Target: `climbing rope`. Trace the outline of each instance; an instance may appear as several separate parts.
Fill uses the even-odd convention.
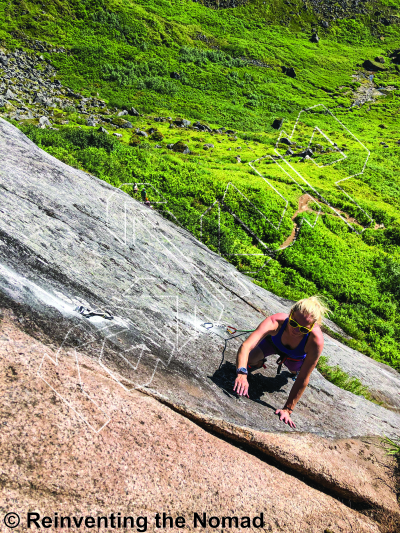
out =
[[[221,369],[224,359],[225,351],[227,346],[227,342],[247,333],[250,333],[256,330],[239,330],[232,326],[221,324],[214,324],[210,322],[206,322],[201,325],[208,330],[215,328],[225,328],[227,332],[231,335],[235,335],[231,337],[224,340],[224,347],[222,353],[222,359],[218,369]],[[234,333],[238,333],[237,335]]]

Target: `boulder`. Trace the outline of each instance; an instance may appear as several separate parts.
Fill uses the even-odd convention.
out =
[[[52,125],[49,119],[45,116],[41,116],[39,119],[39,125],[43,127],[43,128],[47,127],[51,127]]]
[[[293,144],[288,138],[284,137],[283,137],[279,139],[279,143],[285,144],[289,146],[291,146]]]
[[[174,123],[175,124],[181,127],[188,127],[192,124],[191,123],[189,120],[183,119],[179,119],[179,118],[175,120]]]
[[[92,117],[91,117],[86,120],[86,125],[91,127],[95,127],[97,123],[96,120]]]
[[[387,67],[382,65],[382,63],[366,59],[363,63],[362,66],[367,70],[375,72],[381,71],[385,71],[389,68]]]
[[[129,111],[129,115],[134,116],[139,116],[139,115],[138,111],[134,108],[132,107]]]
[[[208,150],[215,147],[214,146],[212,143],[206,143],[207,144],[204,144],[203,148],[205,149],[203,150]]]
[[[208,126],[199,122],[195,122],[193,126],[194,128],[199,130],[202,131],[206,131],[211,133],[212,131],[212,129]]]
[[[128,111],[127,110],[123,110],[119,112],[118,115],[119,116],[123,116],[128,115]]]
[[[313,43],[317,43],[321,40],[320,39],[317,33],[315,33],[311,36],[310,41]]]
[[[4,98],[8,100],[12,100],[16,98],[16,95],[9,89],[7,89],[4,95]]]
[[[400,49],[396,49],[391,53],[389,57],[393,60],[391,61],[397,65],[400,65]]]
[[[97,131],[101,133],[109,134],[109,132],[105,128],[101,126]]]
[[[284,119],[275,119],[272,124],[272,127],[275,129],[279,130],[282,126]]]
[[[148,137],[148,134],[145,132],[138,129],[135,130],[136,134],[137,135],[143,137]]]
[[[112,135],[118,138],[122,138],[122,134],[118,133],[113,133]]]
[[[339,358],[386,396],[389,409],[332,385],[314,369],[309,384],[295,410],[296,431],[283,424],[273,412],[285,402],[293,384],[286,372],[277,375],[274,359],[250,376],[249,398],[237,398],[232,390],[236,372],[236,354],[243,338],[233,339],[222,327],[205,328],[204,321],[253,330],[265,317],[277,312],[288,312],[292,303],[265,290],[187,232],[135,200],[125,192],[81,170],[72,168],[39,149],[22,132],[0,117],[1,202],[0,233],[0,306],[11,315],[0,323],[0,399],[0,424],[8,427],[2,438],[1,469],[7,476],[6,495],[19,501],[19,510],[52,508],[55,491],[62,490],[60,509],[65,515],[86,503],[94,513],[110,509],[153,509],[155,493],[161,509],[203,512],[252,511],[251,502],[261,506],[267,519],[279,517],[279,529],[292,532],[294,522],[299,531],[338,531],[379,532],[376,524],[349,506],[374,506],[393,514],[399,511],[388,457],[377,446],[382,435],[397,438],[400,424],[399,373],[348,348],[325,334],[324,355]],[[102,317],[85,318],[78,310],[80,306],[112,312],[112,321]],[[231,483],[244,458],[243,484]],[[225,358],[221,365],[221,352],[227,338]],[[218,491],[218,498],[209,500],[207,495]],[[264,529],[277,530],[276,521]],[[199,460],[193,449],[205,452]],[[196,440],[200,433],[211,440]]]
[[[327,28],[329,27],[329,22],[324,20],[321,22],[321,26],[326,29]]]
[[[121,127],[124,128],[128,129],[132,129],[133,127],[132,123],[129,121],[124,121],[124,122]]]
[[[285,73],[288,76],[292,78],[296,78],[296,73],[293,67],[288,67],[290,68],[286,68]]]
[[[179,80],[181,76],[180,75],[179,73],[175,72],[171,72],[170,75],[170,77],[174,79],[178,79]]]
[[[186,144],[181,141],[179,141],[174,144],[173,143],[172,150],[175,152],[177,152],[185,154],[190,154],[190,152],[189,148]]]
[[[313,155],[313,150],[309,148],[307,148],[299,154],[298,155],[298,156],[303,157],[312,157]]]
[[[50,101],[47,96],[44,95],[39,93],[36,93],[34,96],[33,103],[39,105],[46,106],[50,104]]]

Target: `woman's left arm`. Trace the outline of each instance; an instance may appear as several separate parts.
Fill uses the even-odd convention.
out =
[[[286,423],[295,428],[296,426],[290,418],[295,406],[301,397],[309,382],[310,376],[316,366],[323,349],[323,338],[321,334],[321,338],[314,339],[307,351],[306,357],[298,375],[293,385],[288,398],[283,409],[278,409],[275,414],[281,415],[279,420],[283,420]]]

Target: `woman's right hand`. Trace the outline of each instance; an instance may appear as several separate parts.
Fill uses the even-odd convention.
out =
[[[246,374],[238,374],[236,378],[233,390],[235,392],[239,395],[241,395],[245,396],[249,398],[248,391],[249,385]]]

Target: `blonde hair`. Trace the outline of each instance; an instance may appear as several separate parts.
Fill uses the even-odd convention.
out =
[[[324,301],[321,296],[316,295],[311,297],[297,301],[291,308],[291,313],[298,311],[304,315],[310,316],[314,319],[317,324],[321,324],[324,316],[331,312],[328,307],[327,308]]]

